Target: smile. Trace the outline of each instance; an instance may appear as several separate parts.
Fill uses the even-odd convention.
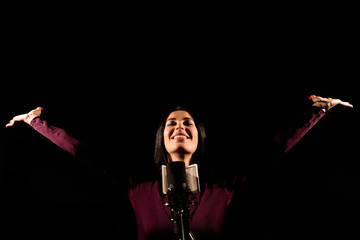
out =
[[[173,139],[188,139],[188,138],[186,135],[182,135],[180,134],[175,136],[174,135]]]

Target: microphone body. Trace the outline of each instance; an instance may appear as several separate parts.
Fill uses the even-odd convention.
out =
[[[171,162],[166,165],[166,166],[168,181],[168,188],[169,188],[177,193],[182,193],[186,188],[187,187],[186,178],[185,163],[183,162]]]

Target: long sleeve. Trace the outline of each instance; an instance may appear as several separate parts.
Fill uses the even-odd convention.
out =
[[[276,135],[273,139],[277,152],[276,157],[278,158],[290,151],[308,131],[314,126],[318,123],[318,121],[326,114],[319,108],[315,107],[311,107],[310,109],[305,112],[297,119],[286,127]]]
[[[309,131],[313,127],[314,127],[325,114],[320,108],[312,107],[305,111],[279,131],[276,135],[270,138],[264,138],[262,143],[259,139],[258,144],[248,148],[251,157],[249,159],[242,162],[240,167],[233,167],[232,170],[227,170],[226,172],[236,171],[232,175],[236,176],[236,183],[243,183],[247,178],[255,179],[259,176],[263,177],[268,171],[272,167],[283,158],[285,154],[289,152]]]
[[[125,186],[129,186],[123,183],[127,183],[130,176],[131,170],[127,168],[126,163],[121,164],[123,168],[112,167],[111,163],[110,165],[107,159],[112,159],[111,153],[109,149],[106,151],[97,145],[85,143],[73,137],[67,132],[63,129],[50,125],[47,121],[42,119],[38,117],[32,120],[30,124],[33,129],[34,129],[49,140],[81,162],[87,167],[93,171],[102,175],[109,179],[113,183],[120,181]],[[120,169],[128,169],[127,172]],[[120,175],[118,171],[121,171]]]
[[[62,149],[68,153],[75,157],[78,155],[79,151],[83,146],[83,143],[69,135],[66,131],[60,128],[49,125],[46,121],[39,118],[36,118],[31,121],[30,125],[38,132],[44,136],[55,144]]]

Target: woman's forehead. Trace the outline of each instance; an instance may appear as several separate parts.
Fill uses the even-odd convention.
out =
[[[167,120],[172,119],[178,119],[191,118],[192,120],[192,117],[187,111],[183,110],[176,110],[172,112],[171,112],[167,118]]]

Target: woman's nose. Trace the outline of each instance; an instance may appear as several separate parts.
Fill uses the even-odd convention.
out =
[[[178,124],[176,128],[176,130],[184,130],[184,126],[182,124]]]

